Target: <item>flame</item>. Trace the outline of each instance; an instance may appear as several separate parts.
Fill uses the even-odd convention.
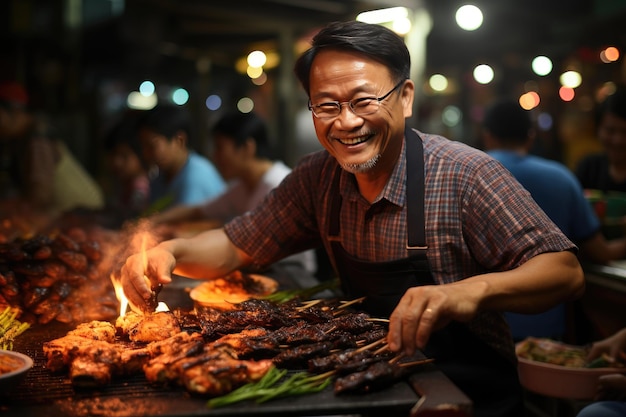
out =
[[[128,299],[124,293],[120,276],[112,273],[110,277],[114,287],[116,296],[116,297],[120,303],[120,310],[119,317],[124,317],[130,307],[132,308]],[[141,232],[140,235],[141,240],[140,251],[144,272],[147,268],[148,264],[147,252],[148,244],[148,238],[151,236],[146,232]],[[169,306],[163,302],[158,302],[155,312],[163,312],[170,311]],[[144,275],[146,282],[149,287],[152,285],[148,277]]]
[[[128,309],[129,303],[128,299],[125,295],[122,287],[121,278],[113,273],[109,275],[114,287],[116,297],[120,303],[120,310],[119,317],[124,317]]]

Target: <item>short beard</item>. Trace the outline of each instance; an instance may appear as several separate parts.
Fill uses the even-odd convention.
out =
[[[371,170],[375,167],[377,163],[380,158],[380,154],[375,155],[375,156],[363,163],[355,164],[342,164],[342,167],[344,170],[353,174],[365,173]]]

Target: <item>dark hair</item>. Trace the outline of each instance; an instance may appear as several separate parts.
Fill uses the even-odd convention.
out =
[[[128,144],[133,151],[139,156],[141,155],[141,150],[137,134],[138,123],[139,119],[139,114],[135,112],[130,112],[122,115],[121,119],[106,132],[104,139],[104,148],[106,152],[112,152],[118,144]]]
[[[313,38],[311,47],[298,58],[295,64],[295,73],[306,93],[309,94],[309,86],[310,70],[315,56],[323,49],[335,49],[355,52],[363,54],[381,63],[387,67],[396,82],[410,78],[410,54],[402,38],[386,27],[376,24],[369,24],[357,21],[349,21],[347,22],[334,22],[320,30]]]
[[[532,127],[532,122],[528,111],[523,109],[516,101],[508,99],[503,99],[495,102],[486,110],[483,122],[483,128],[496,137],[499,141],[510,144],[520,144],[524,143],[528,140],[530,131]]]
[[[257,149],[256,156],[271,158],[271,153],[267,126],[264,120],[252,112],[248,113],[232,112],[221,117],[215,125],[212,130],[214,134],[218,133],[227,136],[234,142],[237,147],[243,146],[250,137],[255,141]]]
[[[160,106],[158,105],[152,109],[147,111],[139,120],[139,127],[144,127],[155,131],[164,136],[169,140],[172,140],[176,134],[182,131],[188,136],[187,144],[191,143],[190,117],[183,107],[166,105]]]
[[[614,115],[622,119],[626,120],[626,86],[618,86],[614,93],[606,97],[596,108],[596,125],[599,125],[603,116],[609,113]]]

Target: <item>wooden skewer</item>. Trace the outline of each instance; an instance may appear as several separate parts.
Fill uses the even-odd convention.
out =
[[[357,349],[356,352],[360,352],[368,350],[381,344],[386,342],[386,338],[382,338],[378,340],[374,342],[373,342],[368,345],[363,346]]]
[[[305,302],[300,306],[296,308],[296,310],[301,311],[309,308],[323,301],[320,299],[315,299],[317,300],[312,300]]]
[[[388,362],[393,365],[393,364],[397,362],[404,357],[404,354],[400,353],[389,360]]]
[[[379,318],[371,318],[371,317],[366,319],[367,321],[378,322],[389,323],[390,321],[389,319]]]
[[[436,360],[433,358],[426,358],[428,359],[419,360],[408,362],[399,363],[398,366],[403,367],[408,367],[422,365],[434,362]]]
[[[329,334],[335,331],[337,328],[338,327],[334,326],[328,329],[328,330],[323,333],[325,334]]]
[[[366,297],[362,297],[349,301],[341,301],[342,305],[336,308],[336,310],[343,309],[354,304],[360,303],[360,302],[364,301]]]
[[[378,355],[384,352],[389,349],[389,346],[390,345],[386,344],[374,352],[375,355]]]

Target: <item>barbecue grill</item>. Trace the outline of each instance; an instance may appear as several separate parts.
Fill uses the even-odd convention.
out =
[[[0,411],[3,416],[85,417],[90,416],[128,417],[247,416],[297,416],[351,414],[410,416],[456,416],[463,417],[471,415],[471,401],[433,365],[426,365],[420,368],[406,380],[398,382],[382,390],[365,394],[335,395],[331,386],[319,393],[275,400],[265,403],[244,402],[217,409],[207,409],[207,398],[193,396],[181,387],[157,386],[148,383],[143,375],[137,375],[115,379],[105,387],[95,390],[79,390],[72,386],[67,374],[52,374],[45,366],[46,361],[42,348],[43,342],[61,337],[74,327],[56,322],[43,325],[35,325],[16,340],[14,350],[27,354],[34,360],[34,366],[23,381],[9,390],[0,394]],[[172,286],[163,295],[170,305],[185,305],[190,298],[181,287]],[[275,277],[284,286],[289,286],[284,275]]]

